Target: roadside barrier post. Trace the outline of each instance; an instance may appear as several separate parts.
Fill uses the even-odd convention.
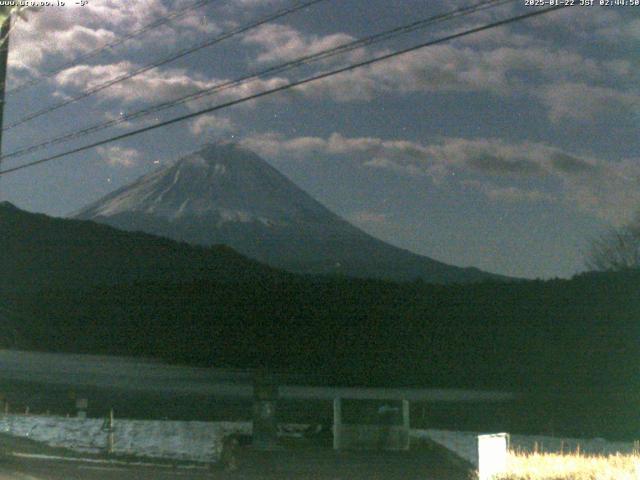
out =
[[[493,480],[496,475],[507,473],[507,459],[509,444],[509,435],[506,433],[499,433],[497,434],[480,435],[477,437],[478,451],[478,476],[479,480]]]

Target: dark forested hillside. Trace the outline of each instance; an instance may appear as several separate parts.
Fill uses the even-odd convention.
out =
[[[182,282],[197,279],[216,279],[220,281],[237,281],[286,275],[247,259],[227,247],[219,246],[209,248],[192,246],[143,233],[123,232],[107,226],[85,221],[59,219],[23,211],[6,202],[0,205],[0,291],[35,290],[43,288],[85,288],[91,285],[110,285],[140,281]]]
[[[0,271],[0,314],[14,346],[39,350],[152,356],[179,363],[250,368],[259,366],[274,370],[319,375],[330,383],[501,388],[548,396],[570,395],[581,401],[595,396],[601,399],[588,404],[595,414],[605,409],[633,412],[640,397],[640,271],[584,274],[569,280],[507,282],[491,281],[467,285],[433,285],[422,282],[402,283],[334,277],[306,277],[283,273],[248,260],[227,248],[197,248],[148,235],[123,232],[88,222],[62,220],[24,213],[6,204],[0,207]],[[555,402],[534,404],[557,409]],[[621,426],[629,422],[618,416]],[[566,415],[579,408],[574,405]]]
[[[536,281],[513,284],[489,283],[464,286],[438,286],[341,279],[295,279],[236,283],[204,281],[171,285],[156,282],[78,290],[51,290],[35,296],[13,298],[32,322],[21,327],[34,348],[42,349],[160,356],[171,361],[235,367],[266,366],[280,370],[333,373],[337,381],[349,383],[383,383],[448,386],[510,387],[544,389],[625,388],[638,383],[640,368],[640,349],[638,345],[640,302],[640,273],[585,275],[572,280]]]

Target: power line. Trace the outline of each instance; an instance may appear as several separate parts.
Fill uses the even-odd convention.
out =
[[[255,79],[289,70],[297,67],[345,53],[353,50],[391,39],[399,35],[411,32],[439,22],[446,21],[483,10],[513,2],[517,0],[485,0],[485,1],[426,18],[373,35],[346,43],[278,65],[228,81],[223,82],[187,95],[130,113],[119,118],[97,124],[56,137],[37,144],[21,148],[0,157],[0,161],[21,156],[86,135],[155,113],[241,85]]]
[[[227,102],[168,120],[70,150],[11,168],[0,171],[0,175],[4,175],[59,159],[77,153],[163,127],[167,126],[209,113],[287,90],[350,71],[377,63],[434,45],[443,43],[477,33],[545,14],[568,7],[570,5],[562,5],[549,7],[487,24],[416,45],[347,66],[309,77],[301,80],[245,97]]]
[[[76,102],[124,81],[131,79],[141,74],[152,70],[203,49],[214,45],[229,38],[246,32],[257,27],[326,0],[310,0],[281,10],[255,21],[231,30],[199,44],[181,50],[174,54],[157,61],[116,77],[86,90],[80,94],[54,105],[27,115],[3,128],[2,131],[7,131],[34,119]]]
[[[35,85],[48,78],[50,78],[67,69],[75,66],[82,62],[96,57],[106,50],[112,49],[128,41],[169,23],[174,20],[184,17],[190,12],[198,9],[218,0],[200,0],[182,9],[175,11],[152,22],[111,42],[96,48],[84,54],[77,57],[73,60],[45,72],[38,77],[7,90],[7,95],[13,94]]]
[[[200,90],[191,94],[131,113],[118,118],[60,136],[7,154],[0,158],[5,159],[24,155],[75,138],[118,125],[122,123],[170,108],[206,96],[240,85],[248,81],[268,75],[288,70],[304,64],[323,59],[392,38],[398,35],[410,32],[434,23],[447,20],[488,8],[493,8],[502,4],[511,3],[516,0],[490,0],[434,16],[405,25],[374,35],[337,46],[314,54],[301,57],[292,61],[241,77],[237,79],[220,83],[208,88]]]

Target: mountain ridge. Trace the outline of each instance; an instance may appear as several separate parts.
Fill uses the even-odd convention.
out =
[[[437,283],[463,283],[506,278],[471,267],[456,267],[388,244],[364,232],[332,212],[253,152],[235,143],[225,142],[205,146],[171,165],[154,171],[94,202],[74,214],[73,218],[96,221],[129,231],[142,231],[198,245],[224,244],[255,260],[296,273],[321,274],[341,274],[354,277],[404,281],[422,280]]]

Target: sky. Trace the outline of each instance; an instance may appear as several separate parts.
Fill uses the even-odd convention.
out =
[[[527,278],[569,277],[583,270],[589,243],[606,229],[627,223],[640,206],[640,6],[577,6],[432,46],[277,94],[224,109],[19,172],[0,177],[0,198],[30,211],[63,217],[144,174],[170,163],[212,141],[233,140],[251,148],[330,209],[371,234],[393,244],[447,263]],[[325,0],[114,85],[33,120],[8,128],[29,114],[72,98],[109,80],[293,5],[292,0],[217,0],[97,56],[77,62],[82,55],[194,3],[186,0],[89,0],[82,7],[69,0],[65,6],[46,7],[17,19],[11,31],[8,90],[40,78],[39,83],[9,94],[5,106],[3,154],[99,123],[312,53],[470,4],[468,0],[447,1]],[[4,160],[5,169],[166,119],[296,81],[308,76],[535,9],[521,0],[429,27],[312,64],[260,79],[28,155]]]

